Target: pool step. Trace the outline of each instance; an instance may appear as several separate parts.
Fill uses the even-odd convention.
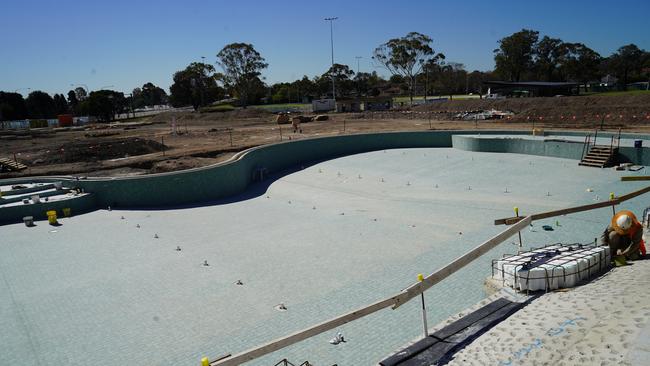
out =
[[[4,170],[11,171],[18,171],[22,170],[27,169],[27,166],[14,160],[13,160],[6,158],[0,158],[0,171]]]
[[[603,168],[609,166],[615,165],[615,157],[619,149],[609,146],[592,146],[589,151],[582,159],[579,163],[580,166],[595,167]]]

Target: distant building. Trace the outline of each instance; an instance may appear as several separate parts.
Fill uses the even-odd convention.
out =
[[[364,99],[364,106],[365,110],[370,111],[384,111],[389,110],[393,108],[393,97],[381,97],[370,97]]]
[[[493,95],[498,95],[510,97],[547,97],[559,95],[579,95],[580,83],[574,82],[541,82],[537,81],[519,82],[497,81],[486,81],[482,83],[488,87],[488,94]]]
[[[362,110],[362,102],[358,99],[337,99],[336,102],[336,112],[361,112]]]
[[[342,99],[336,100],[336,112],[350,112],[373,111],[381,111],[390,110],[393,106],[393,101],[392,97],[365,97],[367,98],[349,99]]]
[[[615,86],[618,82],[618,78],[615,77],[609,74],[605,75],[607,76],[602,77],[600,82],[600,86],[607,87]]]
[[[336,109],[336,107],[334,99],[315,99],[313,100],[312,101],[312,111],[315,112],[322,112],[331,111]]]

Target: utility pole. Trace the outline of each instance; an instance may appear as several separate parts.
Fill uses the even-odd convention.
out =
[[[205,63],[205,56],[201,56],[202,62],[202,68],[200,78],[200,90],[201,106],[204,106],[204,94],[203,71],[203,66]]]
[[[425,84],[424,99],[424,103],[426,106],[428,90],[429,74],[429,69],[427,64],[424,65],[425,73],[426,77],[425,78]]]
[[[133,118],[135,118],[135,114],[133,106],[133,93],[129,93],[129,100],[130,108]],[[129,115],[127,111],[127,120]]]
[[[338,19],[338,17],[330,17],[328,18],[324,18],[325,21],[329,21],[330,23],[330,27],[331,49],[331,62],[332,68],[334,65],[334,58],[333,37],[333,21]],[[333,98],[336,105],[335,83],[335,78],[334,74],[331,75],[332,83],[332,88]]]
[[[355,57],[357,61],[357,96],[360,97],[360,82],[359,78],[360,66],[360,59],[364,58],[361,56],[355,56]]]

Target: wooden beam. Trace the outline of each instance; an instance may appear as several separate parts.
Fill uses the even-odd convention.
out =
[[[622,202],[634,198],[645,193],[650,192],[650,186],[647,187],[639,190],[623,195],[617,198]]]
[[[618,205],[623,202],[631,199],[643,194],[650,192],[650,186],[637,190],[615,198],[615,199],[592,204],[578,206],[535,214],[531,215],[533,221],[551,217],[558,216],[600,208]],[[511,225],[521,220],[521,217],[509,217],[507,218],[496,219],[494,222],[495,225]]]
[[[428,276],[424,280],[413,285],[405,289],[403,293],[399,295],[393,309],[397,308],[459,270],[499,244],[511,237],[530,224],[531,220],[530,216],[521,218],[520,222],[503,231],[492,238],[479,245],[469,252],[456,259],[442,268]]]
[[[335,328],[352,321],[388,307],[394,304],[398,295],[391,297],[345,314],[318,324],[311,327],[277,339],[263,345],[248,350],[227,358],[217,361],[211,362],[210,365],[219,366],[233,366],[250,361],[298,342]]]
[[[619,198],[613,199],[615,200],[604,201],[597,203],[578,206],[562,209],[544,212],[531,215],[532,221],[538,220],[546,218],[564,215],[579,212],[591,210],[604,207],[608,207],[620,204],[621,200]],[[495,220],[494,225],[500,225],[504,224],[507,225],[511,225],[523,219],[523,217],[509,217]]]
[[[621,176],[621,181],[645,181],[650,180],[650,176],[623,176],[622,178]]]
[[[521,222],[508,228],[447,265],[441,269],[426,277],[422,282],[418,282],[399,293],[393,296],[323,322],[308,328],[277,339],[260,346],[250,349],[230,357],[213,361],[209,365],[218,366],[233,366],[250,361],[265,355],[337,327],[370,314],[391,306],[395,309],[462,268],[491,249],[509,238],[531,223],[531,217],[524,217]]]

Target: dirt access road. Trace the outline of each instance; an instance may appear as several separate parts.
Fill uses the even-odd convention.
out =
[[[0,178],[49,175],[118,176],[138,175],[180,170],[213,164],[227,159],[237,152],[255,146],[278,142],[312,137],[369,132],[468,129],[518,129],[530,131],[533,127],[551,129],[593,130],[603,124],[604,129],[615,131],[620,128],[627,132],[650,132],[650,122],[642,118],[631,118],[632,114],[642,116],[650,112],[650,95],[641,98],[595,97],[549,98],[531,98],[524,100],[486,101],[453,101],[415,107],[411,110],[388,112],[348,114],[331,114],[329,120],[302,124],[302,133],[293,131],[292,125],[276,125],[274,114],[254,108],[221,113],[169,112],[127,123],[100,124],[77,130],[50,130],[0,134],[0,157],[14,158],[30,167],[22,172],[0,173]],[[512,120],[470,121],[450,120],[457,111],[504,107],[516,113]],[[554,115],[558,118],[527,119],[532,113]],[[605,121],[594,116],[598,113],[606,113],[618,116]],[[581,116],[572,120],[559,120],[561,114]],[[172,131],[172,123],[175,119],[176,132]]]

